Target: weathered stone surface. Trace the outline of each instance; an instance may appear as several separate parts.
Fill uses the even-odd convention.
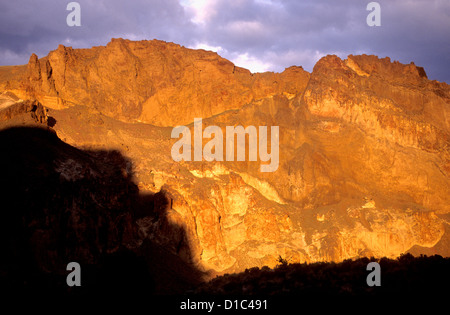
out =
[[[42,106],[42,104],[35,100],[34,101],[28,100],[25,101],[21,100],[15,102],[13,101],[17,98],[13,96],[11,97],[6,96],[0,100],[1,101],[0,108],[0,121],[7,121],[13,119],[14,117],[29,113],[30,117],[37,123],[46,123],[48,119],[47,113],[47,109]]]
[[[450,125],[450,89],[447,84],[428,80],[423,69],[412,64],[406,65],[373,56],[349,56],[345,61],[333,55],[321,58],[310,75],[300,67],[290,67],[282,73],[252,74],[211,52],[190,50],[174,44],[157,41],[134,42],[118,39],[105,46],[79,50],[61,46],[44,58],[31,57],[26,71],[9,68],[0,69],[2,89],[23,98],[34,97],[51,109],[49,113],[57,122],[54,128],[61,139],[77,147],[119,150],[133,162],[134,180],[142,193],[164,193],[170,200],[160,205],[160,220],[144,214],[136,220],[140,243],[149,238],[200,269],[218,272],[237,271],[252,266],[275,265],[279,256],[294,261],[342,260],[362,256],[396,256],[409,250],[419,253],[450,255],[450,242],[448,234],[450,194]],[[216,125],[225,130],[225,126],[280,126],[280,166],[274,173],[260,173],[260,162],[174,162],[169,151],[176,140],[170,138],[171,126],[185,124],[192,128],[193,117],[203,117],[203,126]]]
[[[32,55],[28,64],[26,75],[12,83],[14,92],[22,98],[36,98],[48,107],[58,109],[77,104],[100,110],[103,114],[125,121],[140,121],[161,126],[171,126],[190,123],[193,117],[209,117],[231,109],[237,109],[254,100],[278,93],[286,93],[292,96],[304,89],[310,75],[300,67],[291,67],[281,74],[275,73],[251,74],[248,70],[234,66],[231,62],[210,51],[188,49],[175,44],[156,40],[136,42],[120,39],[114,39],[105,47],[101,46],[90,49],[74,49],[60,45],[57,50],[51,51],[48,56],[38,60],[36,55]]]

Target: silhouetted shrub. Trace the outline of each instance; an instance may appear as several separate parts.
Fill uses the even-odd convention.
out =
[[[336,296],[402,296],[421,295],[426,296],[443,294],[448,291],[450,258],[444,258],[438,255],[429,257],[425,256],[415,257],[409,254],[405,254],[396,259],[382,258],[378,260],[371,258],[362,258],[354,260],[346,260],[340,263],[328,262],[322,262],[307,264],[288,264],[286,260],[279,257],[279,265],[273,269],[266,267],[248,269],[242,273],[220,276],[201,286],[195,292],[199,294],[252,295],[285,295],[314,296],[318,294]],[[377,261],[381,268],[381,287],[368,287],[366,280],[367,276],[371,271],[366,270],[367,264],[372,261]]]

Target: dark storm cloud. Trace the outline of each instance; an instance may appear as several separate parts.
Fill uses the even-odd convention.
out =
[[[381,57],[387,56],[405,63],[413,61],[417,64],[425,67],[430,78],[450,82],[450,42],[448,32],[450,28],[450,0],[381,0],[381,27],[369,27],[366,22],[367,15],[371,12],[365,9],[370,1],[352,0],[326,0],[282,1],[272,0],[234,1],[216,0],[213,8],[216,13],[204,27],[203,40],[213,46],[219,46],[227,50],[229,54],[247,52],[259,60],[270,65],[278,71],[293,64],[302,65],[310,71],[319,57],[328,54],[337,54],[344,59],[349,54],[375,54]]]
[[[215,47],[221,55],[242,66],[279,71],[291,65],[301,65],[311,72],[314,63],[322,56],[328,54],[336,54],[343,58],[350,54],[374,54],[407,63],[413,61],[426,69],[429,78],[450,82],[450,45],[448,33],[450,26],[450,0],[379,0],[381,7],[381,27],[369,27],[366,22],[368,0],[212,0],[208,1],[188,0],[131,0],[127,1],[111,0],[79,0],[82,10],[82,27],[70,27],[66,26],[66,6],[69,1],[31,1],[18,0],[0,3],[0,64],[27,63],[30,53],[35,52],[41,57],[60,44],[76,47],[87,47],[106,44],[112,37],[123,37],[133,39],[149,39],[156,38],[192,47]]]
[[[77,0],[81,7],[81,27],[68,27],[65,19],[70,12],[65,9],[70,1],[42,0],[38,1],[22,0],[2,1],[0,5],[0,52],[1,64],[26,63],[31,53],[35,51],[39,56],[46,55],[50,50],[57,49],[58,43],[79,48],[104,45],[113,37],[124,37],[132,39],[148,39],[157,38],[182,43],[184,38],[193,38],[189,31],[193,30],[193,25],[185,14],[184,10],[177,0],[154,0],[150,1],[138,0],[129,1],[117,0]]]

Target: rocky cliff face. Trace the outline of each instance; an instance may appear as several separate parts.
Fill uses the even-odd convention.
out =
[[[36,98],[49,107],[59,109],[76,104],[88,105],[113,118],[128,121],[139,121],[161,126],[167,126],[190,123],[193,117],[202,117],[215,115],[231,109],[237,109],[256,99],[279,93],[288,93],[293,95],[303,90],[309,78],[309,74],[300,67],[292,67],[280,74],[251,74],[248,70],[234,66],[231,62],[210,51],[186,49],[175,44],[158,41],[133,42],[121,39],[114,39],[105,47],[95,47],[91,49],[74,49],[60,45],[57,50],[53,51],[45,58],[38,59],[36,55],[32,55],[20,81],[10,85],[17,95],[25,99]]]
[[[300,67],[290,67],[282,73],[251,73],[211,52],[187,49],[174,44],[157,41],[133,42],[116,38],[105,47],[78,50],[62,46],[40,60],[34,54],[26,66],[0,68],[1,92],[12,93],[23,99],[36,99],[49,109],[48,114],[57,121],[53,129],[62,140],[79,148],[118,150],[132,162],[134,181],[142,194],[165,193],[167,203],[152,203],[164,215],[158,216],[142,214],[135,218],[136,245],[149,240],[199,269],[217,272],[238,271],[251,266],[275,265],[278,255],[293,262],[331,260],[335,261],[364,256],[382,256],[395,257],[404,252],[450,255],[449,224],[450,169],[449,146],[450,89],[447,84],[428,80],[424,69],[411,64],[406,65],[373,56],[349,56],[345,61],[333,55],[321,58],[310,75]],[[171,157],[171,147],[177,139],[171,139],[171,127],[180,124],[193,128],[194,117],[203,117],[203,127],[217,125],[225,132],[227,126],[280,126],[280,166],[274,173],[260,173],[260,162],[174,162]]]

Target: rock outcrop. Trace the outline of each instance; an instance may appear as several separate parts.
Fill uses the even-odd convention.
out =
[[[54,129],[62,140],[79,148],[118,150],[132,162],[135,182],[142,194],[164,194],[169,200],[164,203],[153,203],[162,215],[157,216],[141,213],[134,221],[139,245],[149,239],[200,270],[211,270],[217,273],[242,270],[251,266],[276,265],[279,255],[293,262],[334,261],[366,256],[395,257],[405,252],[450,255],[449,225],[450,199],[450,89],[447,84],[428,80],[424,69],[413,64],[406,65],[373,56],[349,56],[345,61],[333,55],[322,58],[310,74],[299,67],[291,67],[280,73],[251,73],[211,52],[187,49],[174,44],[157,41],[135,42],[115,38],[105,47],[74,49],[62,46],[39,60],[34,54],[26,66],[0,67],[0,92],[12,93],[23,99],[36,99],[47,108],[56,121]],[[226,126],[280,126],[280,163],[276,172],[260,173],[260,161],[174,162],[171,156],[171,148],[177,139],[171,139],[172,125],[186,125],[192,130],[194,117],[203,117],[203,127],[214,125],[225,131]]]
[[[24,99],[34,98],[52,108],[59,109],[76,104],[82,104],[99,110],[104,114],[117,119],[134,122],[139,121],[161,126],[171,126],[190,123],[193,117],[212,116],[231,109],[238,109],[256,99],[282,93],[294,95],[303,90],[309,78],[309,74],[300,67],[292,67],[281,73],[251,74],[248,70],[234,66],[231,62],[210,51],[188,49],[172,43],[166,43],[158,40],[137,42],[114,38],[106,47],[95,47],[91,49],[74,49],[61,45],[46,57],[39,59],[33,53],[23,74],[15,81],[9,82],[9,88]]]
[[[35,100],[26,100],[26,101],[15,99],[17,98],[6,94],[1,96],[0,102],[0,121],[8,121],[18,116],[28,113],[33,120],[38,123],[43,124],[47,123],[48,119],[47,113],[47,109],[43,107],[41,103]]]

